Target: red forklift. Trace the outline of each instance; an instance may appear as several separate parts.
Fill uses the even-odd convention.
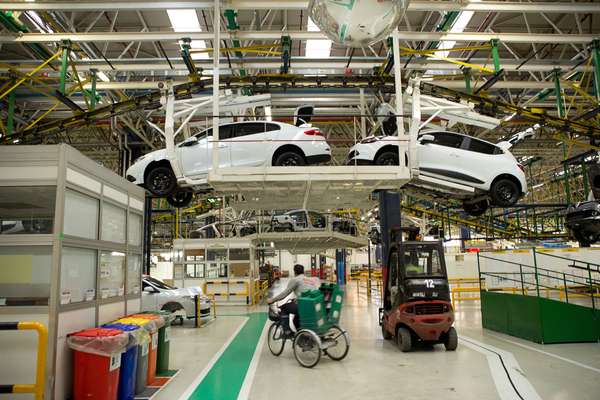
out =
[[[383,271],[383,308],[379,308],[379,319],[384,339],[395,339],[400,350],[408,353],[419,342],[429,344],[443,344],[448,352],[457,349],[458,339],[457,332],[453,326],[454,316],[450,295],[442,243],[438,241],[417,241],[418,235],[413,229],[402,228],[391,233],[388,262]],[[402,231],[408,231],[408,241],[402,240]]]

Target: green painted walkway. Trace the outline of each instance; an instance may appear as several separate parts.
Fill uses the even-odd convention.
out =
[[[252,313],[247,315],[249,319],[240,331],[189,398],[193,400],[207,400],[211,399],[228,400],[236,400],[246,375],[249,366],[267,319],[267,313],[262,312],[260,313]]]

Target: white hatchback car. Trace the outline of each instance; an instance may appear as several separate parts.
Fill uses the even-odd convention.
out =
[[[159,280],[145,275],[142,280],[143,289],[142,294],[142,307],[143,311],[169,311],[183,318],[195,318],[196,314],[195,301],[195,295],[200,297],[199,317],[203,319],[210,317],[210,310],[211,304],[209,298],[203,295],[202,288],[198,287],[178,288],[174,288]]]
[[[440,193],[462,200],[465,211],[472,215],[482,215],[491,204],[502,207],[513,206],[527,191],[527,183],[523,168],[508,150],[512,145],[507,142],[501,142],[496,145],[486,141],[465,135],[444,131],[427,131],[419,135],[417,143],[417,156],[421,179],[413,183],[414,186],[423,188],[427,191]],[[398,150],[395,136],[381,136],[377,137],[368,137],[350,149],[347,159],[347,164],[398,165]]]
[[[331,158],[331,148],[319,129],[306,125],[296,126],[280,122],[248,121],[219,125],[219,167],[253,167],[265,165],[274,166],[298,166],[328,162]],[[129,181],[145,187],[156,196],[167,197],[178,191],[185,194],[177,187],[177,180],[167,159],[166,150],[162,149],[147,154],[137,159],[127,171],[126,176]],[[191,137],[176,145],[176,158],[185,178],[196,180],[206,179],[212,166],[212,127]]]

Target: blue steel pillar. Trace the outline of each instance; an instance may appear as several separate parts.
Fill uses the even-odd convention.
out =
[[[346,285],[346,249],[336,249],[336,267],[337,285]]]
[[[382,264],[387,267],[387,259],[391,243],[391,230],[394,228],[399,229],[401,225],[401,215],[400,194],[395,192],[383,191],[379,193],[379,211],[381,234],[382,250]]]

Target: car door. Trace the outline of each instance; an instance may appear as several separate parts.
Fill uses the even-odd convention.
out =
[[[308,221],[307,217],[306,212],[305,210],[297,210],[299,211],[295,211],[288,214],[293,221],[294,223],[294,230],[300,231],[305,230],[308,228]]]
[[[468,153],[463,147],[465,136],[449,132],[435,132],[426,134],[431,135],[435,138],[432,142],[425,142],[421,140],[417,146],[419,166],[420,171],[427,175],[433,175],[440,178],[463,183],[469,183],[468,174],[464,167],[465,158],[468,159]]]
[[[252,122],[245,122],[236,124],[235,134],[235,138],[232,142],[232,147],[231,158],[233,166],[259,166],[265,164],[270,165],[272,150],[276,140],[278,139],[280,131],[280,126],[274,123],[263,121],[254,121]]]
[[[158,301],[159,293],[157,288],[156,288],[144,279],[142,281],[142,311],[149,311],[158,310]],[[154,291],[149,292],[144,289],[150,288]]]
[[[464,145],[465,153],[461,160],[462,167],[464,171],[471,179],[471,184],[476,187],[488,190],[496,175],[506,170],[506,158],[501,149],[493,144],[471,137],[467,137]],[[480,167],[485,165],[485,168]]]
[[[208,170],[212,168],[212,155],[213,141],[212,128],[210,128],[194,136],[197,140],[187,140],[179,144],[177,148],[179,158],[185,176],[194,179],[198,179],[207,178]],[[219,149],[219,167],[225,167],[230,166],[231,159],[230,144],[226,140],[231,138],[232,125],[224,125],[219,127],[219,133],[220,139],[217,145]]]

